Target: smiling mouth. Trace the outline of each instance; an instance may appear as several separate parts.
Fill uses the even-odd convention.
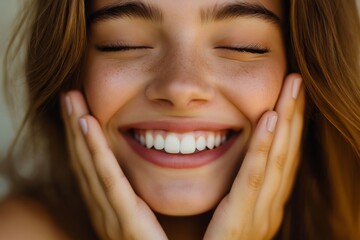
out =
[[[170,154],[182,154],[184,155],[197,153],[210,150],[215,149],[226,143],[236,132],[232,130],[206,131],[194,131],[182,133],[179,133],[162,130],[153,130],[135,129],[131,129],[131,136],[135,139],[137,143],[148,149],[156,150],[162,152]]]
[[[125,127],[119,129],[120,136],[124,138],[134,152],[143,160],[162,168],[183,169],[187,169],[201,167],[207,165],[216,160],[221,158],[234,144],[238,138],[242,135],[243,128],[231,128],[218,124],[213,124],[196,122],[192,122],[188,124],[182,124],[171,122],[147,122]],[[204,130],[205,126],[209,129]]]

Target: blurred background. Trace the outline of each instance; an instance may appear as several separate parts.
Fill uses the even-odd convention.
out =
[[[0,67],[0,160],[4,157],[6,150],[8,147],[15,132],[15,124],[13,124],[9,116],[9,112],[7,108],[6,108],[3,89],[3,66],[2,62],[4,55],[6,44],[13,27],[13,23],[17,12],[20,5],[21,7],[21,0],[0,0],[0,58],[1,62]],[[6,180],[0,176],[0,198],[6,195],[8,189],[8,185]]]
[[[7,40],[12,30],[13,22],[16,16],[17,11],[19,6],[20,6],[21,2],[20,0],[0,0],[0,57],[1,61],[0,70],[1,77],[0,86],[0,159],[3,157],[8,146],[15,131],[14,127],[9,118],[9,112],[5,105],[5,101],[4,97],[2,79],[3,81],[3,66],[2,62],[5,50]]]

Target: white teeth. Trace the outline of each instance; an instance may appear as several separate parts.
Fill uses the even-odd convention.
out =
[[[221,138],[221,144],[223,144],[226,140],[226,135],[223,135]]]
[[[136,130],[134,136],[135,139],[142,145],[149,149],[153,148],[157,150],[162,150],[168,153],[173,154],[192,154],[198,151],[203,151],[207,149],[211,149],[216,148],[225,143],[227,139],[225,131],[219,131],[215,132],[203,131],[190,132],[181,134],[180,133],[168,132],[161,130]]]
[[[213,149],[215,145],[215,137],[213,133],[210,133],[207,139],[207,146],[209,149]]]
[[[217,133],[215,139],[215,147],[219,147],[221,143],[221,138],[220,133]]]
[[[155,137],[155,140],[154,145],[155,149],[160,150],[164,149],[165,146],[165,142],[163,137],[159,134]]]
[[[135,134],[135,138],[139,143],[140,141],[140,135],[139,134]]]
[[[154,139],[152,133],[152,131],[146,131],[145,135],[146,147],[149,149],[153,147],[154,145]]]
[[[188,134],[184,136],[183,137],[181,141],[180,153],[181,152],[183,154],[189,154],[194,153],[196,149],[196,145],[195,138],[193,134]]]
[[[206,147],[206,141],[204,136],[201,136],[197,139],[196,144],[196,149],[199,151],[201,151],[205,149]]]
[[[145,141],[145,137],[141,135],[140,138],[140,143],[143,145],[145,145],[146,139]]]
[[[165,142],[165,151],[169,153],[173,153],[175,154],[179,153],[180,149],[180,143],[178,137],[174,134],[170,134],[166,137]]]

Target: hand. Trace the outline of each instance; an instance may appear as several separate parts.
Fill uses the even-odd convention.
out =
[[[204,239],[233,239],[250,240],[271,239],[277,232],[281,224],[283,216],[283,209],[291,191],[295,176],[299,160],[301,138],[302,134],[304,103],[304,93],[301,87],[301,76],[298,74],[290,74],[285,81],[282,92],[274,112],[266,112],[261,118],[251,140],[248,151],[246,155],[229,193],[220,203],[217,207],[206,231]],[[277,119],[276,128],[274,127]]]
[[[86,104],[80,92],[72,91],[62,97],[62,113],[66,130],[68,146],[72,165],[80,184],[81,189],[87,206],[90,211],[91,219],[96,230],[101,239],[167,239],[166,235],[151,209],[147,205],[147,204],[136,195],[109,147],[98,122],[95,118],[89,115]]]

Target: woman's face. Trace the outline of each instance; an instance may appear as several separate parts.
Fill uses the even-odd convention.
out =
[[[128,1],[114,0],[93,0],[91,7],[89,43],[84,74],[84,89],[91,112],[100,122],[109,144],[135,191],[154,211],[169,215],[193,215],[205,212],[215,207],[228,191],[239,168],[248,143],[259,118],[266,111],[274,109],[286,71],[286,58],[281,25],[283,12],[281,0],[199,0],[195,1],[151,0]]]

